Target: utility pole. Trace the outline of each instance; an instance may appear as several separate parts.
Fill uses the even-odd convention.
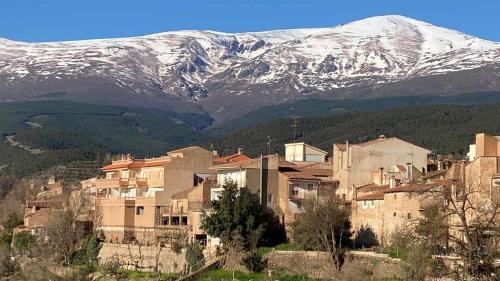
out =
[[[272,142],[277,141],[277,139],[271,139],[271,137],[269,136],[267,136],[266,141],[266,143],[268,147],[268,154],[266,155],[270,155],[271,153],[271,146]]]

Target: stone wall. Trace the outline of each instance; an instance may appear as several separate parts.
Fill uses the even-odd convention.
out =
[[[395,276],[402,276],[402,265],[400,261],[393,259],[381,254],[362,252],[350,252],[347,254],[346,261],[341,272],[336,271],[327,252],[299,251],[273,251],[264,256],[268,261],[268,266],[271,271],[278,271],[284,269],[293,274],[300,275],[306,275],[312,278],[321,279],[350,280],[378,280]]]
[[[169,248],[156,246],[143,246],[127,244],[103,243],[103,246],[100,251],[99,256],[99,263],[104,264],[110,262],[118,262],[123,268],[135,270],[151,271],[155,269],[157,263],[158,265],[158,270],[162,272],[179,273],[185,270],[186,265],[185,254],[185,249],[178,255]]]

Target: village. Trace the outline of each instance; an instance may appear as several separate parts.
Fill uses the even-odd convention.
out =
[[[478,132],[465,160],[448,159],[444,157],[431,159],[431,151],[393,136],[384,136],[362,143],[332,143],[333,154],[302,142],[284,144],[284,155],[272,154],[250,159],[241,148],[232,155],[222,155],[199,146],[180,148],[152,158],[138,159],[129,154],[116,156],[110,164],[101,168],[101,175],[81,181],[80,186],[70,189],[51,175],[43,186],[32,185],[31,189],[37,191],[36,199],[25,203],[24,224],[15,228],[13,233],[27,233],[44,240],[55,217],[61,216],[61,210],[72,209],[76,221],[90,233],[94,233],[102,244],[98,256],[99,263],[104,264],[113,261],[128,269],[187,274],[192,274],[195,270],[184,257],[185,251],[177,249],[179,243],[186,245],[197,244],[203,251],[203,264],[210,265],[220,261],[222,240],[207,233],[203,226],[203,220],[213,212],[213,204],[223,196],[227,183],[246,190],[255,195],[262,207],[271,210],[276,219],[274,227],[281,226],[289,244],[294,242],[294,224],[305,210],[309,202],[334,202],[347,212],[350,222],[350,231],[355,239],[355,247],[368,253],[376,247],[390,247],[394,242],[394,236],[426,216],[426,212],[438,203],[449,207],[446,219],[447,237],[442,251],[443,261],[451,269],[462,263],[457,255],[445,250],[470,239],[470,233],[480,228],[468,229],[474,224],[485,223],[481,237],[486,236],[492,252],[498,250],[498,234],[500,191],[500,137]]]

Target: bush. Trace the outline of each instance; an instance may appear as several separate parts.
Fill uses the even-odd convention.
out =
[[[174,253],[179,254],[180,254],[182,250],[184,247],[184,245],[180,239],[175,239],[172,243],[171,248]]]
[[[262,256],[253,251],[254,252],[251,252],[242,259],[242,265],[248,270],[252,272],[262,272],[265,268],[267,264],[267,260],[263,260]]]
[[[94,236],[89,236],[83,241],[81,246],[79,250],[75,251],[72,256],[72,263],[76,264],[85,265],[92,265],[97,264],[99,252],[102,246],[98,239]]]
[[[30,250],[36,243],[37,240],[35,236],[27,232],[20,232],[13,235],[13,246],[15,250],[17,250],[20,254],[24,254]]]
[[[202,247],[197,243],[191,243],[193,244],[188,244],[186,251],[186,260],[188,265],[190,269],[190,271],[194,271],[203,266],[205,262]]]

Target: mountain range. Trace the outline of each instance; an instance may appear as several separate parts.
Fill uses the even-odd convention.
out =
[[[369,18],[330,28],[297,29],[240,33],[228,33],[196,30],[167,32],[140,37],[40,43],[29,43],[0,39],[0,101],[66,100],[99,104],[156,108],[174,112],[205,113],[211,116],[216,124],[231,120],[264,106],[308,99],[361,99],[381,97],[424,95],[454,95],[463,93],[500,90],[500,44],[402,16],[390,15]]]

